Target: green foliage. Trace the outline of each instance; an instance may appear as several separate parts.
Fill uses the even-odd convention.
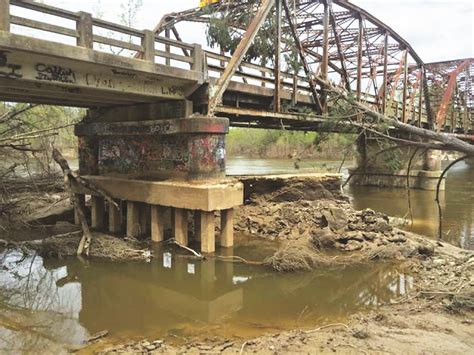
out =
[[[73,124],[78,122],[84,114],[84,110],[80,109],[56,106],[48,106],[40,105],[7,119],[6,114],[18,111],[30,105],[24,104],[0,103],[0,153],[4,159],[0,164],[0,176],[5,168],[14,165],[21,166],[27,171],[33,173],[50,172],[53,164],[51,160],[51,149],[53,145],[63,151],[67,156],[75,152],[76,140],[73,131]],[[55,130],[49,130],[56,127],[65,127]]]
[[[384,154],[384,160],[386,165],[389,170],[389,171],[394,172],[401,170],[403,166],[401,159],[401,152],[398,150],[391,150],[393,151],[389,151]]]
[[[212,13],[206,30],[207,42],[210,47],[218,47],[227,53],[233,54],[241,40],[243,34],[243,30],[236,28],[235,24],[242,28],[247,28],[253,19],[254,13],[254,4],[249,2],[248,11],[244,11],[223,13]],[[268,16],[249,49],[244,58],[245,61],[257,61],[262,65],[266,65],[269,63],[274,63],[274,59],[276,40],[276,22],[274,16]],[[283,55],[283,61],[286,62],[287,70],[291,73],[297,74],[302,68],[292,36],[288,31],[283,31],[282,36],[282,40],[286,45],[287,50]]]
[[[327,158],[337,159],[342,157],[344,151],[348,144],[352,144],[354,138],[350,135],[336,134],[327,135],[326,139],[321,140],[322,134],[313,132],[301,132],[281,130],[247,129],[248,128],[231,128],[226,143],[228,152],[230,156],[234,156],[241,155],[251,157],[261,157],[284,158],[290,155],[296,155],[296,157],[301,158],[312,156],[320,156]]]

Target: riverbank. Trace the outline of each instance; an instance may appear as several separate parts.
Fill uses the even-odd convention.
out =
[[[374,268],[387,258],[393,264],[393,268],[410,284],[391,284],[405,289],[397,298],[383,297],[383,288],[364,301],[366,306],[344,316],[311,321],[311,312],[318,312],[318,299],[308,298],[310,312],[302,305],[295,317],[307,321],[279,330],[271,329],[262,317],[261,322],[268,330],[263,329],[254,336],[235,335],[212,331],[203,334],[172,337],[145,335],[145,340],[131,337],[129,341],[114,336],[113,332],[108,336],[92,339],[86,347],[72,347],[68,344],[57,344],[60,353],[72,348],[82,353],[105,352],[215,353],[220,352],[233,353],[318,352],[376,352],[397,353],[416,352],[467,353],[474,345],[473,315],[474,257],[472,252],[399,230],[390,225],[386,216],[370,210],[354,211],[340,190],[338,175],[312,175],[310,176],[244,178],[246,204],[236,214],[236,229],[243,237],[253,241],[253,246],[273,244],[282,245],[297,243],[298,250],[302,242],[312,255],[302,257],[311,270],[315,268],[320,272],[335,267],[341,273],[352,264],[370,265]],[[12,225],[26,221],[40,225],[65,218],[61,212],[53,218],[50,212],[53,200],[63,201],[65,209],[71,211],[65,193],[54,189],[43,193],[43,201],[37,192],[21,192],[22,197],[10,216]],[[2,310],[0,325],[20,334],[24,329],[18,324],[12,328],[5,320],[12,319],[12,310]],[[284,283],[284,291],[294,295],[295,300],[301,296],[299,286]],[[287,274],[286,280],[302,283],[301,276],[315,271]],[[74,266],[79,270],[65,277],[63,282],[72,282],[84,267]],[[313,253],[319,257],[324,254],[324,264],[311,262]],[[7,234],[17,242],[33,237]],[[259,297],[270,297],[276,290],[269,290]],[[28,219],[21,215],[22,211],[34,212]],[[248,265],[249,270],[264,267]],[[94,282],[107,282],[103,276]],[[378,257],[359,258],[360,254]],[[134,286],[135,297],[139,296],[137,286]],[[117,296],[108,302],[118,302]],[[27,208],[33,200],[34,208]],[[212,328],[212,323],[201,326]],[[331,298],[335,294],[321,296]],[[345,298],[337,302],[349,302]],[[207,261],[198,261],[197,265]],[[6,239],[3,232],[1,239]]]

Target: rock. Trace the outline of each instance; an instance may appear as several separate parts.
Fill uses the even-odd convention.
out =
[[[317,229],[313,231],[312,232],[311,240],[312,244],[319,248],[333,248],[338,237],[338,235],[333,232],[330,228],[325,228],[321,229]]]
[[[364,237],[361,231],[350,231],[345,233],[340,237],[337,239],[342,242],[343,242],[351,240],[356,240],[354,241],[362,242],[364,241]]]
[[[208,345],[201,345],[200,344],[199,349],[205,351],[209,351],[213,349],[215,347]]]
[[[378,234],[373,232],[363,232],[362,234],[365,240],[369,241],[373,241],[378,238]]]
[[[340,208],[331,205],[328,209],[322,212],[323,216],[323,223],[327,226],[334,231],[338,231],[343,229],[347,226],[348,222],[347,216],[345,212]]]
[[[355,251],[360,250],[363,248],[363,244],[362,243],[355,240],[350,240],[344,245],[343,249],[346,251]]]
[[[377,218],[375,222],[372,227],[372,230],[375,232],[382,233],[384,232],[393,230],[393,229],[385,219],[381,218]]]
[[[434,247],[429,245],[420,245],[418,248],[418,252],[420,255],[431,256],[434,254]]]
[[[157,347],[154,345],[149,345],[145,347],[148,351],[151,351],[156,350]]]
[[[390,242],[395,243],[404,243],[408,240],[407,239],[404,235],[400,234],[394,234],[396,235],[392,235],[387,238]]]
[[[432,263],[433,263],[434,266],[442,266],[446,264],[446,261],[444,259],[438,258],[436,259],[434,259]]]
[[[372,224],[376,222],[376,217],[371,215],[367,216],[363,216],[365,217],[363,219],[365,223]]]

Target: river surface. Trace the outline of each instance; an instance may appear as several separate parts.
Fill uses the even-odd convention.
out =
[[[77,259],[53,260],[31,256],[25,257],[19,252],[0,253],[3,264],[0,273],[1,286],[0,307],[0,352],[11,351],[38,352],[81,344],[93,334],[107,329],[110,341],[117,342],[144,338],[164,340],[179,344],[192,337],[202,338],[222,337],[226,339],[242,338],[246,339],[267,333],[298,328],[309,328],[336,322],[345,322],[349,316],[357,312],[369,310],[390,302],[409,291],[413,284],[413,278],[400,273],[390,264],[384,264],[293,274],[277,273],[261,266],[250,266],[213,260],[200,261],[180,256],[165,249],[155,250],[155,256],[150,263],[115,263],[98,260],[89,260],[84,263]],[[273,251],[273,247],[240,240],[232,253],[249,258],[259,259]]]
[[[148,338],[180,343],[191,337],[208,338],[217,337],[246,339],[267,333],[297,328],[310,328],[337,322],[346,322],[349,316],[357,312],[372,310],[407,293],[416,281],[390,264],[380,264],[288,274],[274,272],[264,267],[228,263],[217,260],[198,261],[183,256],[165,246],[158,246],[154,251],[155,257],[148,263],[117,263],[100,260],[46,259],[18,251],[0,252],[0,352],[59,352],[66,347],[81,344],[93,334],[107,329],[111,342]],[[444,231],[452,242],[472,246],[473,191],[474,169],[461,164],[449,173],[444,201],[445,211]],[[230,159],[227,173],[237,175],[307,172],[326,170],[337,171],[339,162],[300,162],[298,171],[291,160]],[[392,216],[405,216],[407,212],[406,191],[402,190],[363,188],[347,189],[356,208],[370,208],[384,212]],[[411,195],[414,219],[413,230],[433,237],[437,237],[437,211],[432,192],[414,191]],[[234,249],[225,252],[252,260],[260,260],[272,254],[278,246],[273,243],[237,235]]]

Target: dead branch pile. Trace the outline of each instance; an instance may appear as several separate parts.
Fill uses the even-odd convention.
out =
[[[452,297],[451,303],[447,308],[452,311],[455,312],[459,313],[462,311],[474,311],[474,291],[464,293],[456,294]]]
[[[287,243],[272,255],[264,260],[264,265],[270,267],[276,271],[281,272],[286,272],[309,271],[319,268],[338,267],[348,266],[365,263],[376,260],[396,260],[400,258],[400,248],[394,245],[380,246],[351,253],[339,253],[336,255],[331,255],[321,250],[309,241],[291,241]]]
[[[264,265],[268,266],[279,272],[308,271],[315,269],[320,264],[320,260],[318,258],[318,253],[309,246],[303,244],[297,245],[294,243],[289,243],[277,251],[273,256],[269,257],[264,260]]]
[[[22,177],[6,178],[0,179],[0,185],[2,188],[2,194],[6,191],[9,193],[32,192],[40,191],[43,192],[60,192],[64,191],[64,182],[60,174],[52,174],[48,176],[34,176],[31,178],[20,178]]]
[[[95,233],[91,243],[89,256],[94,257],[107,259],[115,261],[136,260],[148,260],[151,256],[150,250],[143,250],[140,243],[136,240],[130,238],[122,239],[104,234],[99,233]],[[40,256],[50,258],[62,258],[77,255],[77,246],[81,239],[81,232],[76,232],[50,237],[42,240],[20,243],[27,248],[36,251]]]

